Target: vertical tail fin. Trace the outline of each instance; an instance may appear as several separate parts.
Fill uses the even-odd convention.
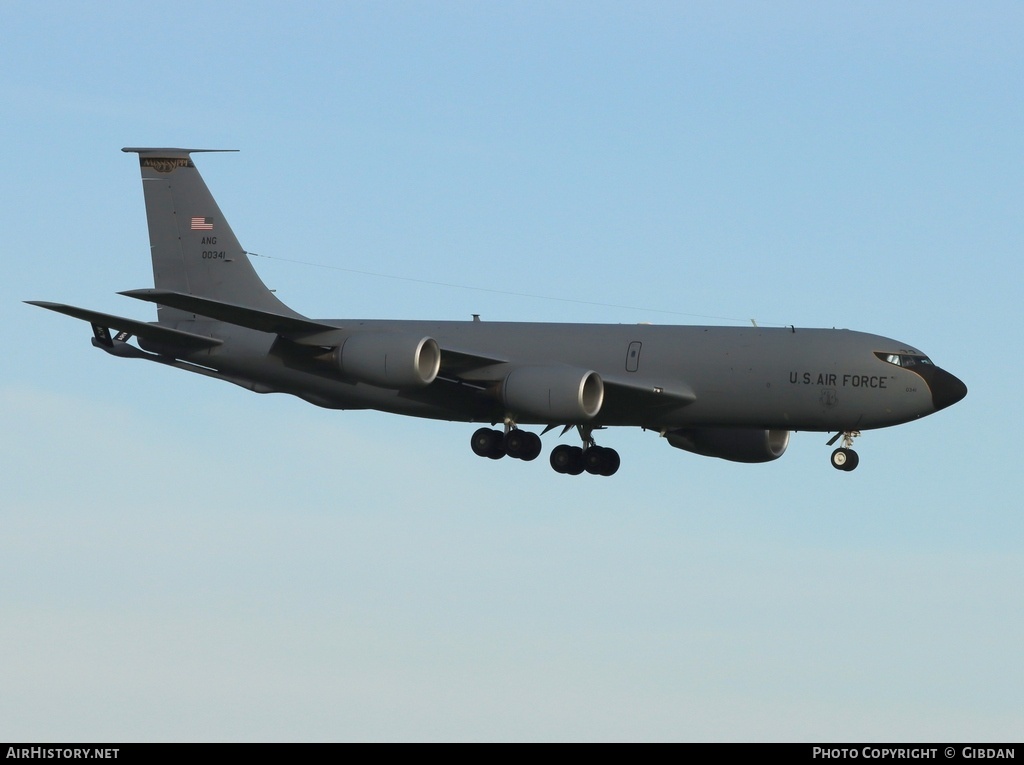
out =
[[[284,315],[297,316],[270,291],[257,274],[191,159],[191,153],[206,151],[175,148],[124,148],[123,151],[139,155],[148,223],[155,287]],[[195,318],[192,313],[169,307],[158,306],[159,323],[172,323]]]

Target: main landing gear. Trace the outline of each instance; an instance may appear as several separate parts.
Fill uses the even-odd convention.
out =
[[[550,457],[551,467],[558,473],[573,475],[578,475],[584,472],[594,475],[611,476],[618,470],[621,461],[617,452],[613,449],[597,446],[592,435],[593,428],[589,426],[576,426],[583,443],[582,447],[559,445],[552,450]]]
[[[851,448],[854,438],[860,436],[860,431],[846,431],[841,433],[837,433],[833,438],[828,441],[827,445],[831,446],[835,444],[838,439],[842,438],[842,445],[833,451],[831,457],[832,466],[837,469],[848,472],[854,470],[859,465],[859,457],[856,451]]]
[[[538,457],[542,449],[542,445],[540,437],[534,433],[517,429],[510,429],[507,433],[502,431],[488,428],[481,428],[474,433],[471,440],[471,447],[476,455],[493,459],[498,459],[507,456],[525,461],[532,461]]]
[[[614,449],[602,447],[592,444],[584,448],[571,446],[563,444],[556,447],[552,451],[550,457],[550,464],[555,471],[563,474],[578,475],[584,472],[594,475],[611,476],[617,471],[620,465],[620,457]]]
[[[620,457],[614,449],[597,446],[593,439],[590,427],[578,426],[583,443],[582,447],[560,445],[551,450],[550,465],[558,473],[576,475],[586,472],[595,475],[609,476],[614,474],[620,466]],[[506,425],[507,431],[480,427],[471,438],[471,449],[479,456],[497,460],[506,456],[526,461],[533,461],[540,453],[542,448],[540,435]]]

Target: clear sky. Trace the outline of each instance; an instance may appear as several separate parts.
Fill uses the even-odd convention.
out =
[[[1021,255],[1024,238],[1024,7],[1019,3],[470,3],[62,3],[0,4],[2,323],[8,330],[0,382],[0,740],[1020,740],[1024,731],[1024,523],[1021,511]],[[468,448],[474,426],[318,408],[95,351],[87,325],[21,303],[42,298],[152,320],[152,308],[114,293],[152,285],[138,163],[124,145],[238,148],[242,153],[199,156],[199,167],[263,277],[289,305],[310,316],[551,321],[761,324],[849,327],[905,340],[966,381],[971,393],[957,406],[914,424],[864,434],[856,473],[833,471],[824,434],[797,433],[780,461],[747,467],[679,452],[653,434],[619,429],[601,435],[624,459],[613,479],[559,476],[540,461],[480,460]]]

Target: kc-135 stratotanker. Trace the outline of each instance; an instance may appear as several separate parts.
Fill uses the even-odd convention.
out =
[[[172,148],[125,148],[140,158],[155,287],[120,293],[157,306],[157,322],[148,322],[51,302],[31,303],[92,323],[93,345],[115,356],[143,359],[233,383],[258,393],[285,392],[327,409],[367,409],[441,420],[490,424],[472,433],[471,448],[479,457],[533,460],[542,452],[541,434],[577,430],[582,445],[559,444],[550,452],[550,464],[558,473],[612,475],[620,467],[618,452],[595,443],[594,433],[615,426],[636,426],[662,435],[671,446],[699,454],[747,463],[774,461],[786,451],[792,431],[832,432],[832,466],[851,472],[860,461],[851,444],[861,431],[906,423],[948,407],[966,396],[965,384],[907,343],[850,330],[749,327],[622,325],[468,321],[311,320],[286,306],[260,279],[191,159],[199,150]]]

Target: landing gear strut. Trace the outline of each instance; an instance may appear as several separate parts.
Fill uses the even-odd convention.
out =
[[[837,433],[828,443],[829,447],[842,437],[842,445],[833,451],[831,457],[832,466],[837,469],[848,472],[854,470],[859,465],[859,457],[856,451],[851,448],[854,438],[860,435],[860,431],[846,431],[841,433]]]

